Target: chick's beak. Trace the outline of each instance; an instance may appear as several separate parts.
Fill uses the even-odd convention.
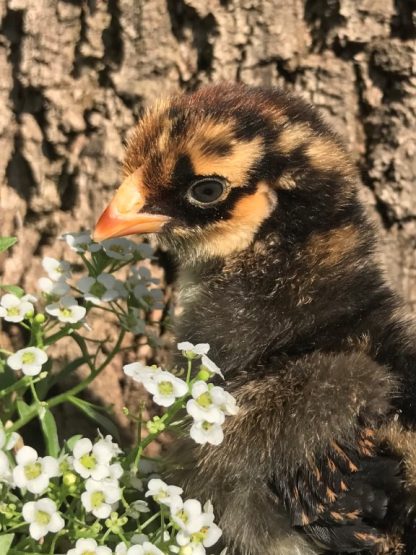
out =
[[[103,212],[96,225],[93,235],[94,241],[100,241],[111,238],[133,234],[150,233],[159,232],[163,226],[171,218],[163,215],[141,212],[145,203],[145,198],[143,194],[143,188],[141,185],[141,171],[139,167],[135,172],[125,179],[117,191],[107,208]]]

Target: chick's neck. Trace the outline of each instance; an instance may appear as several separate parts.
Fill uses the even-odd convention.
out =
[[[244,373],[248,375],[266,370],[271,359],[275,370],[288,357],[298,357],[315,350],[328,351],[349,350],[364,342],[369,343],[372,356],[376,357],[386,336],[386,323],[391,321],[398,302],[385,282],[372,254],[374,238],[372,230],[363,217],[359,223],[342,223],[305,235],[281,221],[277,212],[258,232],[249,247],[225,259],[215,258],[188,266],[182,262],[179,276],[181,313],[176,328],[178,339],[210,343],[212,357],[228,378]]]

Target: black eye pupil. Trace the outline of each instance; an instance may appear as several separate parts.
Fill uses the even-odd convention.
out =
[[[190,192],[193,199],[194,199],[201,203],[208,203],[213,202],[218,199],[221,195],[224,189],[223,183],[218,180],[208,180],[208,179],[196,183],[193,185]]]

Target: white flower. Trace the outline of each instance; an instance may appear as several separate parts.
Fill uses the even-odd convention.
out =
[[[182,530],[189,534],[197,533],[202,528],[204,521],[201,504],[197,499],[189,499],[184,502],[176,500],[172,503],[170,507],[172,519]]]
[[[187,412],[196,420],[205,421],[218,424],[223,424],[225,417],[223,410],[217,404],[212,397],[212,393],[214,389],[214,385],[210,387],[205,381],[196,381],[192,387],[192,393],[193,399],[191,399],[187,402],[186,407]]]
[[[33,502],[28,502],[23,505],[22,512],[23,517],[26,522],[30,523],[29,530],[30,535],[33,539],[38,540],[45,536],[49,532],[57,533],[65,526],[64,519],[59,514],[55,502],[48,498],[43,498]]]
[[[74,548],[70,549],[67,553],[67,555],[112,555],[111,549],[105,546],[98,546],[96,540],[90,538],[86,539],[78,539]]]
[[[21,436],[17,433],[15,432],[9,433],[3,428],[1,422],[0,424],[0,449],[10,450],[14,448],[17,442],[20,438]]]
[[[129,549],[123,541],[116,546],[115,555],[143,555],[143,551],[136,549],[140,546],[142,546],[146,543],[149,546],[149,537],[144,534],[133,534],[130,540],[133,545]],[[165,541],[169,541],[170,537],[165,539],[164,537]],[[166,537],[166,531],[165,534]]]
[[[201,367],[204,368],[210,372],[214,374],[219,374],[223,379],[224,377],[219,367],[208,357],[207,357],[204,353],[201,358]]]
[[[50,478],[52,478],[60,475],[59,464],[58,460],[51,456],[39,457],[35,449],[28,446],[24,446],[17,452],[16,457],[17,466],[13,470],[13,476],[16,487],[25,488],[32,493],[37,494],[44,493],[48,487]]]
[[[103,273],[95,278],[91,277],[87,277],[81,278],[78,282],[78,287],[84,294],[85,299],[97,305],[101,305],[103,301],[106,302],[112,301],[120,297],[120,292],[117,284],[118,280],[111,274]]]
[[[64,295],[68,292],[70,288],[68,284],[63,280],[53,281],[47,277],[41,277],[38,281],[38,286],[41,291],[49,295],[60,297]]]
[[[73,468],[85,479],[91,477],[96,480],[100,480],[109,476],[111,472],[110,467],[110,462],[115,454],[115,448],[111,442],[105,439],[101,439],[93,445],[91,441],[87,438],[81,438],[75,444],[73,450],[74,459],[73,460]]]
[[[200,543],[190,542],[192,543],[187,543],[187,544],[180,547],[181,548],[176,547],[175,552],[174,549],[175,546],[171,547],[171,550],[180,555],[206,555],[206,551],[202,544]]]
[[[122,542],[118,544],[117,545],[115,549],[115,555],[127,555],[128,550],[127,545],[123,542]]]
[[[210,393],[213,403],[217,406],[223,411],[225,415],[229,416],[233,416],[237,414],[238,408],[235,398],[221,387],[217,386],[210,386]]]
[[[137,251],[143,259],[148,258],[152,258],[154,251],[150,244],[144,243],[139,243],[141,244],[136,244],[136,249]]]
[[[182,555],[205,555],[205,547],[210,547],[216,543],[222,534],[221,530],[214,522],[214,516],[212,503],[209,500],[204,506],[204,511],[202,514],[202,524],[201,529],[193,533],[190,533],[183,529],[179,531],[176,537],[176,541],[181,548],[180,553]]]
[[[164,296],[162,290],[158,288],[150,288],[148,291],[146,297],[145,295],[145,300],[151,305],[153,309],[159,309],[163,308],[164,304],[163,299],[164,301]]]
[[[48,359],[47,354],[43,350],[36,347],[26,347],[28,348],[21,349],[7,358],[7,365],[14,370],[21,370],[25,375],[32,376],[38,375],[41,372],[42,366]]]
[[[66,242],[71,249],[76,252],[81,253],[88,251],[92,253],[97,252],[102,249],[101,244],[93,242],[91,235],[89,231],[81,231],[83,232],[71,233],[65,233],[62,237]]]
[[[223,431],[220,425],[215,423],[211,423],[207,421],[195,421],[190,429],[190,435],[193,440],[197,443],[202,444],[209,443],[213,445],[219,445],[223,440],[224,436]]]
[[[110,478],[115,480],[119,480],[123,474],[123,469],[120,463],[114,463],[109,466],[109,476]]]
[[[112,454],[113,458],[114,457],[118,455],[123,452],[122,451],[118,444],[114,442],[112,437],[109,433],[105,436],[103,436],[99,431],[100,438],[95,445],[95,448],[99,450],[101,449],[110,450]]]
[[[42,265],[49,277],[53,281],[62,281],[69,278],[71,274],[70,268],[70,264],[66,261],[58,260],[51,257],[44,257],[42,260]]]
[[[182,380],[176,377],[172,373],[161,371],[155,375],[147,378],[144,378],[142,382],[147,391],[153,395],[153,401],[158,405],[166,407],[171,406],[177,398],[184,396],[188,391],[188,385]]]
[[[203,381],[196,381],[192,387],[192,393],[193,399],[188,401],[186,407],[187,411],[195,420],[206,421],[211,423],[220,424],[224,423],[225,415],[229,416],[237,414],[238,410],[234,397],[227,392],[222,388],[218,386],[214,386]]]
[[[6,321],[13,322],[20,322],[26,318],[28,314],[34,314],[34,307],[31,301],[32,297],[26,296],[20,298],[13,294],[9,293],[3,295],[0,301],[0,317],[3,317]]]
[[[115,555],[164,555],[164,553],[153,544],[147,541],[146,540],[143,544],[139,545],[134,545],[129,548],[124,544],[124,542],[117,545],[115,551]]]
[[[138,534],[133,534],[131,538],[131,543],[135,545],[135,544],[142,545],[146,542],[150,541],[149,540],[148,536],[145,534],[142,533]],[[165,534],[166,536],[166,532],[165,530]]]
[[[160,503],[169,506],[173,504],[181,504],[181,497],[180,497],[183,492],[182,488],[176,486],[168,485],[160,479],[153,478],[149,481],[148,486],[148,490],[145,495],[147,497],[152,496],[154,500]]]
[[[210,348],[209,344],[203,343],[195,345],[187,341],[176,344],[177,348],[183,352],[184,356],[191,359],[200,357],[200,356],[204,355],[208,352]]]
[[[122,322],[125,328],[126,328],[131,332],[135,334],[143,334],[145,331],[145,321],[140,317],[140,313],[138,309],[130,306],[128,316],[122,318]]]
[[[155,475],[159,469],[159,467],[156,462],[152,459],[144,458],[146,457],[141,457],[140,461],[139,462],[139,470],[141,475],[148,476],[152,474]]]
[[[109,478],[98,481],[90,478],[86,480],[85,485],[86,491],[81,494],[81,501],[87,512],[91,512],[95,517],[101,519],[110,517],[111,512],[115,510],[117,502],[121,499],[121,491],[118,482]]]
[[[108,239],[101,242],[101,244],[106,254],[111,258],[118,260],[125,261],[130,259],[133,255],[136,248],[136,244],[132,241],[125,238],[116,238],[112,239]]]
[[[133,292],[135,296],[139,298],[147,294],[148,288],[150,284],[157,284],[161,281],[157,278],[153,278],[151,272],[147,267],[142,266],[138,268],[131,268],[131,275],[127,278],[126,283],[129,290]]]
[[[12,474],[9,460],[7,456],[4,452],[0,450],[0,482],[6,482],[10,483],[12,478]]]
[[[54,303],[50,304],[45,307],[45,311],[49,314],[59,319],[59,321],[67,323],[76,323],[83,319],[86,313],[86,308],[78,304],[77,300],[73,297],[68,295],[61,298],[58,303]]]
[[[128,515],[135,519],[139,519],[141,513],[145,513],[150,512],[149,504],[142,500],[136,500],[129,504],[128,513]]]
[[[152,366],[147,366],[140,362],[135,362],[123,366],[123,370],[125,374],[133,379],[138,382],[141,383],[146,379],[152,378],[163,372],[160,367]]]

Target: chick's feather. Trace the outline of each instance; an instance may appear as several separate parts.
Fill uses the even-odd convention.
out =
[[[136,176],[144,214],[167,217],[159,235],[160,244],[171,251],[176,260],[182,312],[175,329],[179,340],[210,343],[212,357],[225,373],[227,389],[237,398],[241,411],[226,422],[224,442],[218,446],[197,446],[185,441],[171,458],[175,463],[175,480],[181,482],[187,494],[214,501],[224,533],[224,542],[235,555],[275,555],[331,553],[413,553],[416,547],[413,507],[416,483],[416,452],[414,430],[416,415],[416,335],[396,294],[389,288],[376,260],[374,230],[358,197],[356,172],[341,142],[310,105],[280,90],[236,85],[207,86],[191,94],[175,96],[154,106],[145,114],[130,138],[125,161],[125,177]]]

